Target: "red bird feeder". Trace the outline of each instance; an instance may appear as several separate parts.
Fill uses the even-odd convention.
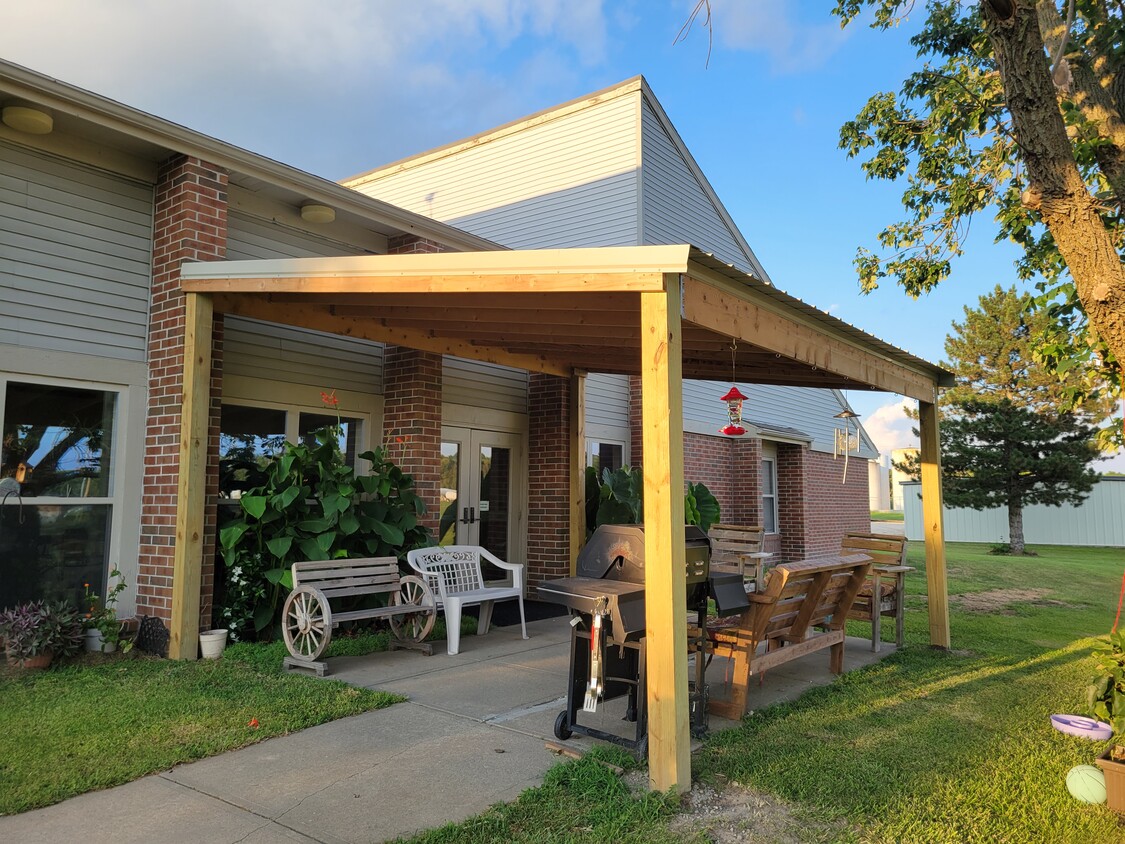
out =
[[[742,414],[743,402],[748,398],[740,392],[736,386],[732,385],[731,389],[720,399],[727,403],[729,424],[720,429],[720,433],[729,436],[739,436],[745,434],[746,430],[742,425]]]

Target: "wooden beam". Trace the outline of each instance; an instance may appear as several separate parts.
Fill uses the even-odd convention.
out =
[[[586,446],[585,423],[585,399],[586,377],[584,372],[575,372],[570,378],[569,401],[570,459],[569,471],[570,489],[569,552],[570,575],[575,576],[577,556],[585,542],[586,534],[585,495],[585,462]]]
[[[507,293],[648,292],[661,289],[663,278],[662,272],[626,272],[534,273],[519,274],[491,273],[444,275],[371,274],[365,275],[236,277],[232,278],[183,278],[182,287],[186,292],[219,293],[375,293],[406,293],[435,295],[472,293],[496,296]]]
[[[947,649],[951,647],[948,592],[943,522],[943,500],[941,483],[939,417],[936,403],[919,402],[919,415],[921,486],[928,596],[927,600],[931,645]]]
[[[569,377],[573,367],[543,354],[532,352],[521,354],[498,348],[438,337],[429,332],[380,326],[375,321],[335,316],[327,311],[327,306],[311,306],[301,307],[268,301],[263,297],[240,294],[216,294],[214,298],[216,311],[230,314],[313,329],[358,338],[398,345],[439,354],[447,354],[555,375]]]
[[[297,301],[288,304],[330,304],[335,314],[343,316],[375,317],[393,321],[422,319],[440,322],[456,322],[468,326],[497,324],[508,325],[525,319],[527,315],[534,315],[536,322],[545,325],[578,326],[603,326],[615,328],[623,324],[637,325],[637,305],[635,301],[629,310],[608,310],[601,307],[598,296],[586,297],[569,296],[570,306],[566,308],[541,308],[536,305],[546,297],[534,297],[535,301],[519,306],[483,306],[484,297],[475,296],[476,303],[466,302],[453,306],[445,305],[445,296],[440,300],[441,306],[435,307],[431,298],[428,305],[421,303],[411,306],[381,304],[383,297],[372,295],[362,302],[354,303],[333,300],[344,298],[355,299],[351,296],[292,297]],[[301,300],[315,298],[319,302],[306,302]],[[271,300],[276,301],[278,297],[270,296]]]
[[[689,278],[684,281],[684,319],[729,337],[734,337],[799,362],[822,369],[864,385],[926,401],[936,401],[937,387],[935,380],[754,303],[697,279]]]
[[[680,315],[680,276],[667,275],[665,292],[641,294],[642,349],[641,354],[645,549],[645,593],[646,601],[648,746],[650,788],[662,792],[674,787],[680,794],[691,788],[687,661],[684,507],[684,484]]]
[[[185,298],[184,351],[179,453],[179,472],[176,511],[170,632],[168,654],[171,659],[193,659],[197,658],[203,549],[205,529],[205,501],[209,420],[213,310],[210,296],[188,293]]]

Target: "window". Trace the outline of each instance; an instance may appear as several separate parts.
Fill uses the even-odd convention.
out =
[[[604,469],[615,471],[624,465],[624,443],[587,440],[587,465],[595,469],[600,480]]]
[[[115,445],[119,399],[117,390],[8,380],[4,383],[2,440],[0,444],[0,478],[13,478],[19,485],[19,494],[10,489],[0,501],[0,607],[42,598],[52,600],[66,599],[81,605],[85,582],[98,594],[104,594],[116,489]]]
[[[762,503],[763,525],[766,533],[778,533],[778,500],[777,491],[776,460],[772,458],[763,458],[762,463],[761,483],[762,491]]]
[[[327,426],[339,424],[341,431],[337,443],[348,465],[355,466],[359,453],[363,451],[362,434],[365,418],[306,411],[298,407],[256,406],[245,404],[224,404],[221,411],[220,430],[220,495],[229,499],[264,482],[264,469],[269,460],[283,450],[286,442],[300,442],[315,446],[315,432]]]

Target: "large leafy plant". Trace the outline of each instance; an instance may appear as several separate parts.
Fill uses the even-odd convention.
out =
[[[404,556],[407,551],[430,543],[430,531],[418,521],[425,512],[424,503],[415,492],[413,478],[398,467],[382,447],[359,455],[371,463],[370,474],[357,475],[338,449],[337,429],[331,426],[315,432],[315,445],[287,443],[281,453],[266,464],[264,484],[241,494],[239,512],[220,527],[220,546],[227,573],[222,617],[236,639],[261,634],[275,623],[283,596],[292,586],[290,567],[294,562],[355,557]]]
[[[643,492],[644,486],[642,469],[623,467],[613,471],[608,469],[603,470],[600,483],[595,469],[589,466],[586,470],[586,517],[588,533],[603,524],[642,524],[644,519]],[[711,525],[719,521],[720,507],[714,496],[704,484],[688,482],[685,498],[685,523],[698,525],[706,532]]]
[[[0,612],[0,636],[4,641],[9,660],[21,664],[28,659],[49,651],[57,657],[73,656],[81,644],[83,633],[83,622],[78,611],[66,602],[50,603],[42,601],[35,601],[16,606]]]
[[[1111,725],[1118,740],[1123,742],[1125,735],[1125,633],[1115,631],[1109,635],[1109,647],[1099,648],[1094,651],[1097,672],[1092,678],[1087,690],[1087,704],[1091,716]]]

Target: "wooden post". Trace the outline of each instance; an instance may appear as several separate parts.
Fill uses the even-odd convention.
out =
[[[645,548],[646,633],[647,637],[647,692],[650,788],[662,792],[674,787],[681,794],[691,787],[686,624],[683,433],[682,428],[682,348],[680,306],[680,276],[667,274],[664,293],[641,293],[641,359]]]
[[[169,655],[173,659],[193,659],[197,658],[203,545],[210,393],[213,306],[210,295],[187,293],[185,297],[185,338],[182,383],[183,392],[180,433],[178,492],[176,506],[176,537],[174,553]]]
[[[919,413],[921,486],[927,579],[930,640],[932,645],[947,649],[951,647],[943,518],[943,504],[940,468],[939,418],[936,403],[919,401]]]
[[[578,554],[585,542],[586,532],[585,503],[585,453],[586,449],[585,422],[585,393],[586,377],[584,372],[575,371],[570,378],[569,403],[570,457],[570,538],[569,542],[570,576],[576,575],[576,562]]]

